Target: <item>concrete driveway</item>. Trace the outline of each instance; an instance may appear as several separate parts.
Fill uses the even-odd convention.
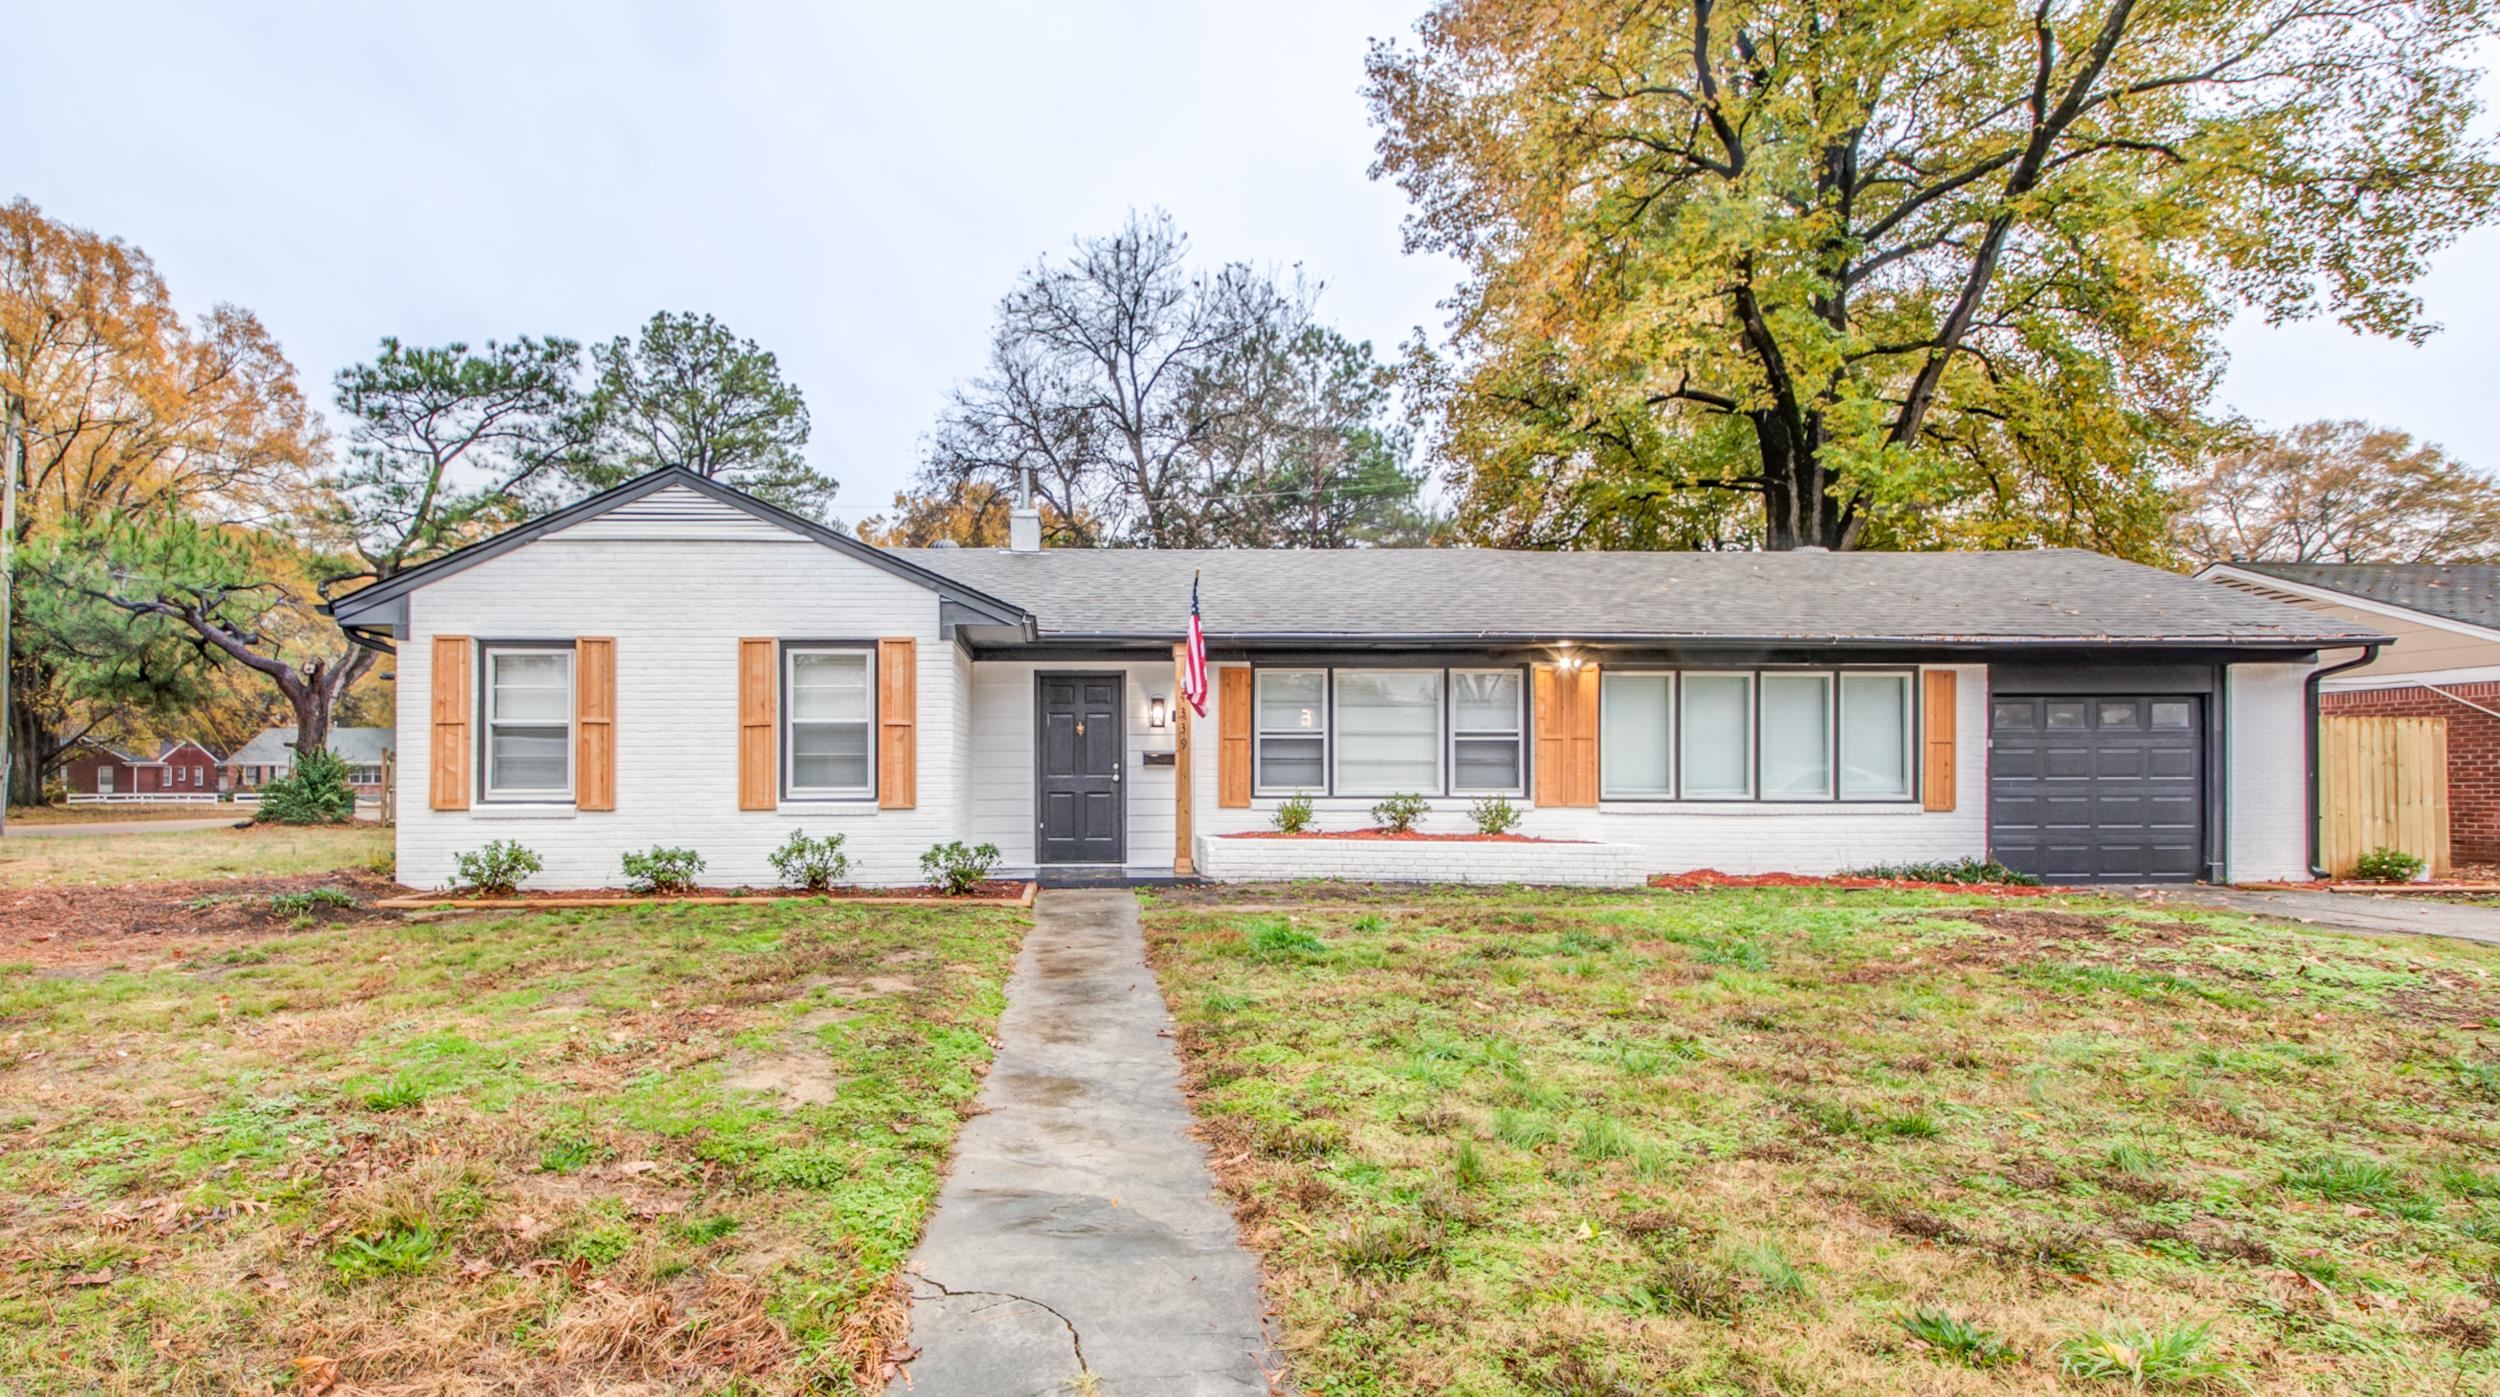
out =
[[[2421,895],[2384,895],[2306,890],[2251,890],[2228,888],[2196,887],[2139,892],[2139,899],[2150,902],[2208,906],[2318,926],[2369,932],[2427,935],[2500,945],[2500,907],[2473,906],[2435,900]]]

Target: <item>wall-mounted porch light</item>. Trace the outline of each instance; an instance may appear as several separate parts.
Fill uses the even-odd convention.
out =
[[[1580,668],[1582,662],[1579,656],[1565,643],[1559,647],[1556,663],[1559,670],[1566,673],[1573,672]]]
[[[1160,695],[1150,698],[1148,721],[1150,729],[1161,730],[1167,726],[1169,715],[1167,697]]]

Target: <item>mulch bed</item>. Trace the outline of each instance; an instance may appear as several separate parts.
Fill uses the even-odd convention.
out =
[[[699,888],[678,892],[635,893],[625,890],[522,891],[506,897],[479,897],[456,893],[400,893],[380,905],[391,910],[444,907],[551,909],[677,903],[693,905],[823,899],[835,902],[1019,903],[1026,900],[1034,885],[1022,881],[990,879],[961,894],[941,892],[925,886],[883,887],[845,885],[820,894],[785,888]]]
[[[213,936],[294,930],[297,916],[272,910],[270,899],[277,894],[331,888],[350,892],[363,904],[401,891],[387,877],[362,869],[270,878],[226,878],[105,886],[0,888],[0,944],[13,948],[26,945],[130,936]],[[361,908],[319,908],[308,914],[321,924],[360,916]]]
[[[1217,836],[1226,839],[1257,839],[1302,840],[1322,839],[1406,842],[1460,842],[1550,844],[1578,844],[1590,841],[1550,839],[1509,833],[1490,835],[1475,833],[1431,833],[1416,831],[1395,832],[1378,827],[1358,830],[1330,831],[1305,830],[1290,833],[1276,830],[1241,831]]]
[[[1655,875],[1648,881],[1651,888],[1678,891],[1757,888],[1817,888],[1855,890],[1937,891],[2013,897],[2055,895],[2068,890],[2050,886],[1997,883],[1970,883],[1841,876],[1816,877],[1783,873],[1752,875],[1729,875],[1708,868],[1684,873]]]

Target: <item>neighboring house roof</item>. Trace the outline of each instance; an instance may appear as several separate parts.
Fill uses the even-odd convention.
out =
[[[2500,630],[2500,566],[2450,564],[2288,563],[2233,560],[2218,567],[2326,590],[2453,621]]]
[[[379,763],[385,750],[395,747],[395,729],[388,727],[332,727],[329,736],[328,749],[350,765],[367,765]],[[258,734],[223,761],[225,766],[292,766],[296,729],[289,727],[271,727]]]
[[[1016,607],[974,591],[970,585],[918,565],[893,550],[880,549],[840,531],[780,509],[726,485],[678,467],[667,466],[325,604],[322,608],[346,627],[384,626],[404,621],[405,611],[398,604],[409,592],[543,536],[591,519],[667,488],[686,488],[937,592],[945,600],[967,608],[994,623],[1019,624],[1027,618]]]
[[[1530,552],[1461,548],[1336,550],[892,550],[1034,613],[1041,638],[1175,638],[1184,631],[1193,574],[1197,574],[1206,629],[1222,640],[1553,639],[1831,643],[2021,644],[2094,643],[2296,647],[2363,643],[2386,638],[2360,624],[2082,550],[1953,553],[1793,552],[1766,553]]]

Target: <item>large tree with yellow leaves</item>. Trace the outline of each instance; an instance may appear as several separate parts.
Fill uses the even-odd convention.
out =
[[[2328,312],[2361,332],[2418,338],[2432,329],[2410,288],[2429,254],[2493,212],[2496,180],[2487,142],[2474,136],[2475,46],[2493,29],[2485,0],[1536,0],[1447,0],[1422,20],[1416,45],[1374,48],[1368,92],[1382,133],[1379,168],[1411,193],[1410,242],[1456,255],[1467,267],[1449,344],[1417,365],[1446,410],[1441,448],[1462,491],[1462,528],[1483,540],[1541,546],[2013,546],[2064,542],[2146,557],[2162,552],[2166,477],[2191,465],[2213,430],[2204,409],[2220,357],[2216,333],[2238,305],[2280,318]]]

